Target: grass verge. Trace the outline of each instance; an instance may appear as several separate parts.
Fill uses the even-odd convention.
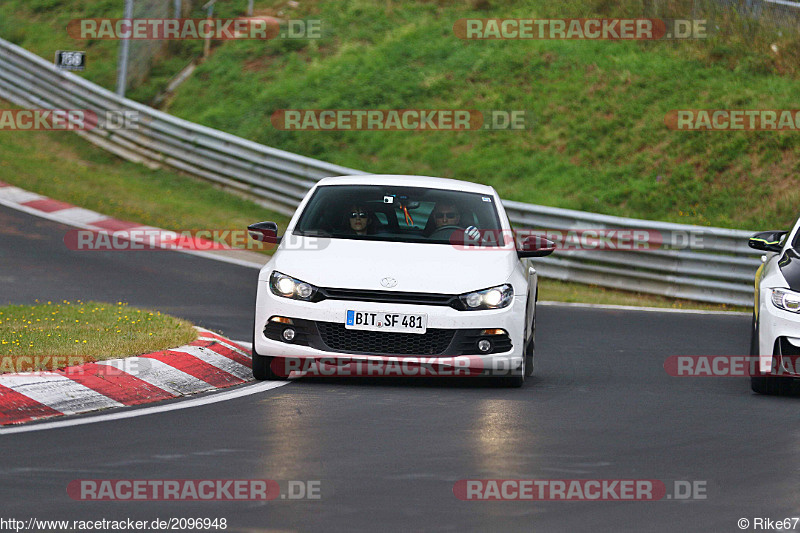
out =
[[[750,312],[753,308],[748,308],[723,304],[714,304],[682,299],[677,299],[642,293],[611,289],[593,285],[586,285],[549,279],[539,278],[539,300],[578,303],[664,308],[675,309]]]
[[[70,302],[65,300],[59,303],[47,302],[34,305],[15,305],[0,307],[0,373],[48,370],[108,359],[139,355],[182,346],[196,339],[198,334],[189,322],[155,311],[130,307],[126,303]]]

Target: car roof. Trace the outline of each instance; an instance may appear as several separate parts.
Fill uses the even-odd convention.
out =
[[[494,189],[490,186],[465,181],[427,176],[403,175],[378,175],[369,174],[360,175],[329,177],[323,179],[318,182],[318,186],[339,185],[394,185],[443,189],[485,194],[495,194]]]

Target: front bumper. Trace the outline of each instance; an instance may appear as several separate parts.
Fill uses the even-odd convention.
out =
[[[271,293],[266,283],[260,283],[257,296],[254,339],[254,352],[259,355],[291,359],[315,359],[334,364],[338,361],[398,361],[414,365],[416,361],[442,369],[470,368],[469,375],[496,376],[512,376],[521,374],[524,355],[525,315],[526,299],[516,295],[510,305],[503,309],[479,311],[460,311],[449,306],[339,300],[327,300],[311,303],[279,297]],[[354,330],[343,328],[347,310],[417,314],[423,313],[428,316],[427,332],[423,334]],[[489,353],[481,354],[477,347],[477,341],[488,338],[493,346]],[[295,335],[289,342],[282,337],[283,330],[290,325],[295,331]],[[504,330],[504,335],[486,335],[486,330]],[[271,321],[275,316],[290,319],[292,323]]]

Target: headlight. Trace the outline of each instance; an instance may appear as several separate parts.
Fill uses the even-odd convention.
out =
[[[464,309],[469,310],[474,310],[497,309],[507,307],[511,303],[514,294],[512,286],[508,284],[490,288],[461,295],[459,297]]]
[[[269,284],[273,294],[283,297],[306,301],[312,301],[317,292],[317,287],[310,284],[291,277],[277,271],[273,271],[270,277]]]
[[[772,302],[777,308],[796,313],[800,313],[800,294],[785,290],[779,289],[771,289],[771,298]]]

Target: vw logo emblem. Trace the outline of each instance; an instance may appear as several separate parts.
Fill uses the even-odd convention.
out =
[[[395,287],[397,284],[397,280],[394,278],[390,277],[386,277],[380,280],[380,282],[383,287],[390,288]]]

